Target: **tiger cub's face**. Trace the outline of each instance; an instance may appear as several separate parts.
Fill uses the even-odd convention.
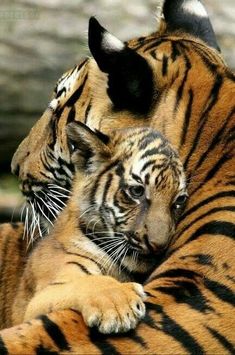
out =
[[[71,123],[67,130],[71,148],[72,159],[76,168],[74,187],[72,194],[72,204],[79,206],[79,226],[89,239],[99,246],[114,258],[124,259],[129,256],[134,260],[137,256],[142,259],[163,251],[169,244],[174,231],[177,219],[183,208],[187,198],[185,177],[182,164],[177,154],[166,139],[158,132],[149,128],[122,129],[110,132],[109,137],[98,132],[94,132],[80,123]]]

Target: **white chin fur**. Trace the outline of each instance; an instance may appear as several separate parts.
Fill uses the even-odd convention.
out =
[[[124,46],[123,42],[121,41],[117,38],[111,34],[107,32],[105,33],[104,33],[102,41],[102,48],[107,51],[119,51],[123,50]]]
[[[184,11],[194,15],[198,17],[204,18],[209,16],[208,15],[203,5],[197,0],[185,0],[183,4],[183,9]]]

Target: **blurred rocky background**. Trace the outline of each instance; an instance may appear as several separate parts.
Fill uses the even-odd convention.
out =
[[[87,26],[89,17],[95,15],[106,28],[123,40],[139,35],[153,31],[156,25],[155,13],[162,0],[65,0],[0,0],[0,221],[7,220],[12,213],[12,208],[18,205],[20,199],[14,178],[9,177],[11,157],[19,143],[42,113],[47,105],[52,90],[57,80],[63,72],[70,68],[83,57],[89,54],[87,47]],[[235,0],[204,0],[217,34],[218,40],[228,64],[234,69],[235,65]],[[17,207],[14,219],[19,217]]]

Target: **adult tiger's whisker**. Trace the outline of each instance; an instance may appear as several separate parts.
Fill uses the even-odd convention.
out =
[[[47,194],[48,197],[52,197],[52,200],[54,200],[54,199],[64,206],[65,208],[66,204],[64,202],[54,195],[53,195],[50,193]]]
[[[42,214],[51,225],[53,226],[53,223],[51,221],[46,215],[42,209],[39,203],[37,201],[37,205]],[[40,197],[39,198],[42,200]]]
[[[67,192],[69,194],[71,194],[71,191],[65,188],[55,184],[48,184],[49,190],[51,186],[53,189],[57,189]]]

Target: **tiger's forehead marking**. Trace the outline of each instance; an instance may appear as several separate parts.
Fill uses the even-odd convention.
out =
[[[75,66],[72,70],[64,74],[59,80],[57,84],[56,91],[56,97],[49,102],[49,107],[52,111],[56,111],[60,104],[62,99],[66,98],[66,96],[72,92],[79,77],[82,69],[81,66]]]

